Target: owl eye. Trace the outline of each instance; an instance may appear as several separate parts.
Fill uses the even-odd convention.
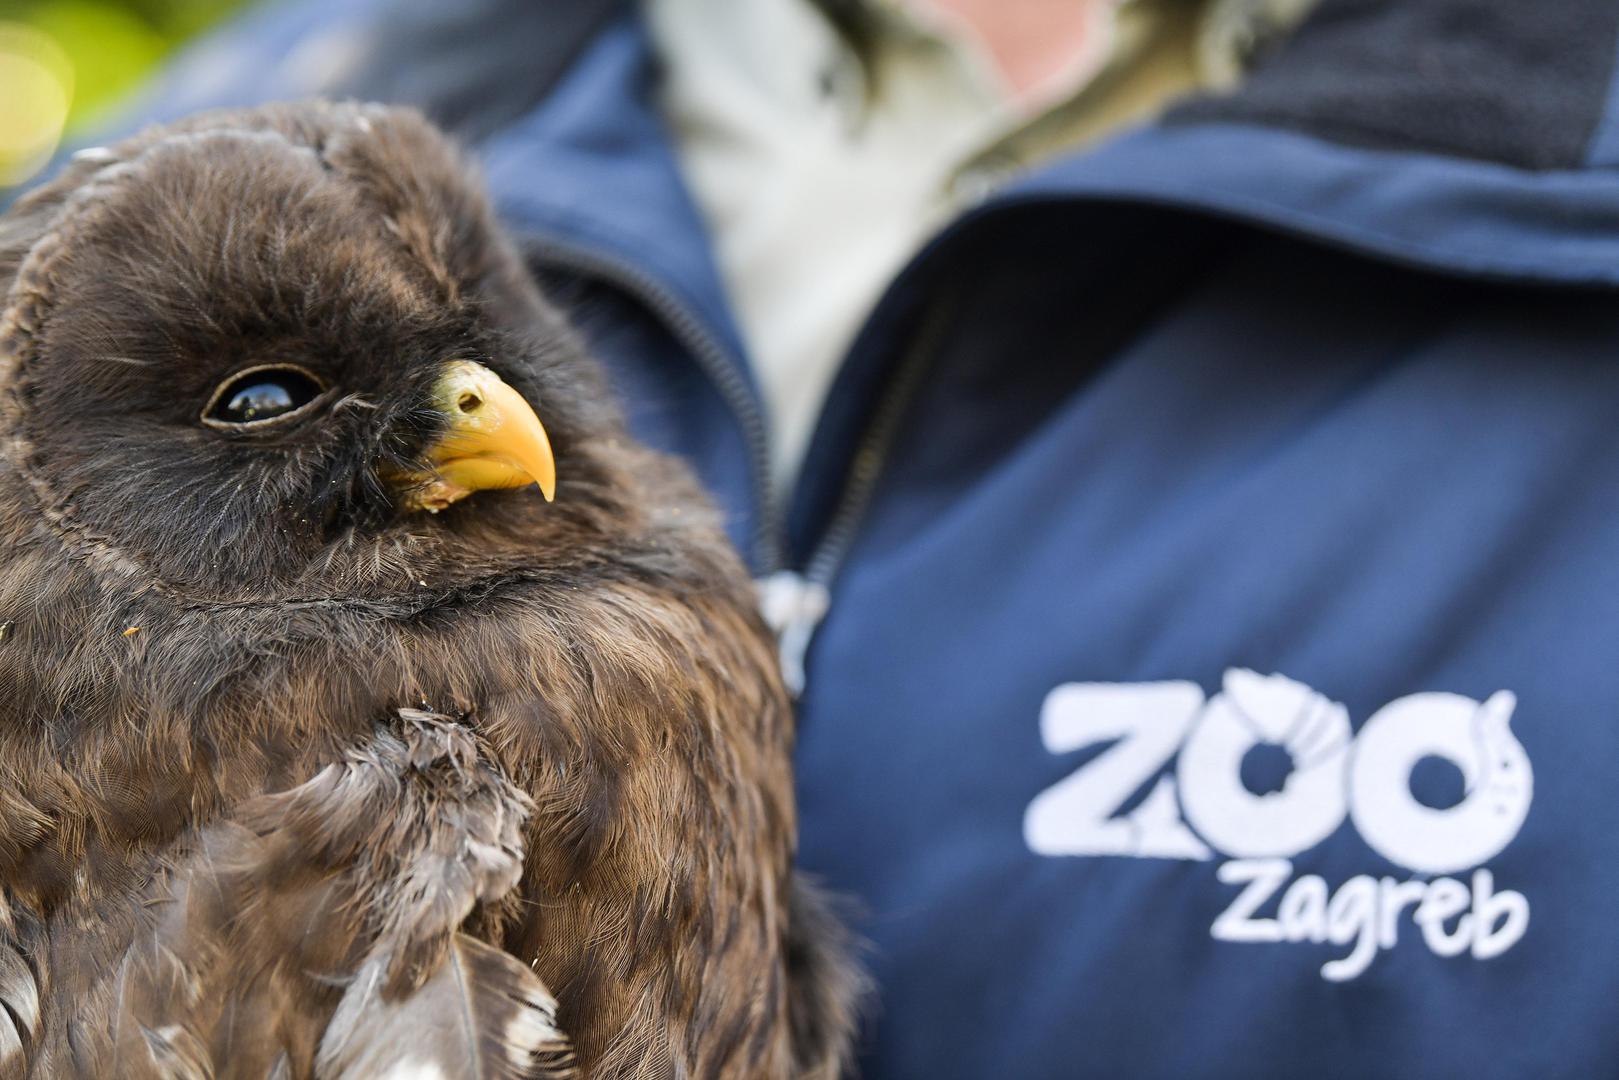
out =
[[[217,427],[236,427],[282,419],[297,413],[323,393],[324,386],[314,375],[300,368],[288,365],[263,365],[235,374],[215,390],[203,414],[204,422]]]

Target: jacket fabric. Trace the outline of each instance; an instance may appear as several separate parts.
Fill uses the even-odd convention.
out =
[[[803,864],[857,899],[881,996],[862,1055],[866,1077],[1281,1076],[1540,1077],[1605,1075],[1619,1059],[1619,796],[1619,84],[1614,78],[1619,6],[1600,0],[1327,0],[1234,96],[1189,103],[1157,123],[1009,182],[945,229],[895,280],[841,367],[795,492],[770,490],[766,423],[712,261],[651,94],[657,69],[632,9],[601,18],[553,83],[468,125],[501,214],[609,367],[641,438],[686,457],[710,488],[755,570],[784,589],[788,654],[806,673],[798,757]],[[181,62],[147,113],[310,93],[392,17],[378,0],[271,7]],[[457,85],[452,48],[421,68]]]

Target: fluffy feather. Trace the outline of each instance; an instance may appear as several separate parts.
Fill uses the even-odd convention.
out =
[[[792,883],[791,720],[746,578],[684,470],[628,440],[595,367],[534,286],[455,156],[417,115],[371,107],[312,105],[213,115],[149,132],[78,163],[0,220],[0,622],[0,827],[0,1070],[39,1076],[336,1076],[445,1067],[459,1046],[484,1048],[447,1075],[567,1075],[566,1031],[585,1077],[835,1077],[846,1052],[855,983],[843,938]],[[561,481],[554,505],[530,491],[484,492],[435,517],[406,512],[381,478],[417,466],[445,423],[426,398],[434,372],[449,357],[485,363],[536,405],[551,433]],[[225,437],[197,422],[214,386],[246,365],[291,358],[337,388],[311,419],[269,436]]]

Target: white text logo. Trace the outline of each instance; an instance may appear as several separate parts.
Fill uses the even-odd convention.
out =
[[[1380,950],[1394,947],[1406,915],[1433,953],[1489,959],[1512,947],[1528,928],[1529,904],[1521,892],[1497,888],[1491,871],[1479,868],[1515,838],[1532,804],[1533,773],[1525,751],[1509,728],[1516,698],[1504,690],[1482,702],[1450,693],[1419,693],[1380,708],[1356,734],[1344,707],[1292,679],[1233,669],[1211,700],[1192,682],[1060,685],[1047,696],[1040,719],[1042,742],[1051,753],[1067,753],[1110,740],[1114,745],[1036,797],[1025,814],[1024,834],[1031,851],[1048,856],[1116,856],[1208,860],[1227,855],[1216,878],[1240,890],[1210,929],[1216,939],[1235,942],[1316,942],[1346,946],[1347,954],[1324,965],[1322,976],[1340,982],[1363,973]],[[1333,889],[1316,874],[1293,878],[1290,860],[1323,840],[1348,818],[1371,849],[1418,876],[1405,880],[1357,875]],[[1442,810],[1420,803],[1411,790],[1411,770],[1426,757],[1448,761],[1462,776],[1461,800]],[[1243,757],[1259,746],[1281,746],[1292,763],[1278,791],[1257,795],[1242,780]],[[1127,815],[1116,811],[1178,753],[1177,763]],[[1256,914],[1279,896],[1274,918]]]

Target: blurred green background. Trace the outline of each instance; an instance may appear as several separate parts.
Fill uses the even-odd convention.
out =
[[[251,0],[0,0],[0,188],[20,183],[46,163],[59,140],[92,128],[177,47],[242,7]]]

